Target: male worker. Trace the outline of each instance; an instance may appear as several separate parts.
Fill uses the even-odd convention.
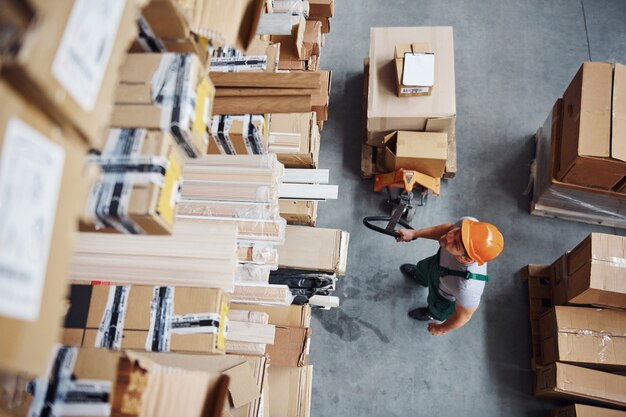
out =
[[[400,268],[404,275],[415,280],[421,285],[428,288],[428,306],[415,309],[408,312],[411,318],[422,321],[431,321],[436,320],[443,323],[429,322],[428,329],[432,335],[442,335],[467,323],[478,307],[487,277],[487,262],[497,257],[503,249],[504,243],[502,235],[494,225],[480,221],[471,217],[465,217],[454,224],[445,224],[417,230],[402,229],[398,230],[399,236],[396,240],[400,242],[407,242],[417,238],[425,238],[439,241],[440,248],[436,255],[419,261],[417,265],[403,264]]]

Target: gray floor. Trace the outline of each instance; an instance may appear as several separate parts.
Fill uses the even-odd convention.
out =
[[[351,232],[347,275],[341,279],[336,294],[343,300],[339,309],[314,313],[311,361],[314,366],[312,416],[544,416],[553,405],[532,397],[527,295],[518,271],[528,263],[549,263],[592,231],[624,234],[614,229],[529,216],[528,198],[521,195],[528,181],[528,165],[535,151],[531,136],[543,122],[556,98],[561,95],[584,60],[626,62],[626,0],[336,0],[336,13],[322,58],[322,67],[333,70],[330,118],[322,134],[321,168],[331,168],[331,183],[340,185],[340,199],[320,204],[318,226],[343,228]],[[369,28],[373,26],[428,26],[447,25],[454,26],[457,114],[458,176],[443,186],[441,198],[431,198],[426,206],[419,209],[412,226],[420,227],[454,221],[465,214],[498,224],[506,238],[506,248],[502,256],[488,266],[491,278],[479,309],[468,325],[442,337],[431,337],[424,325],[407,317],[408,310],[425,303],[425,290],[404,281],[398,269],[399,264],[420,259],[435,252],[436,242],[423,241],[397,245],[393,239],[365,229],[360,223],[363,216],[381,214],[382,194],[373,193],[371,180],[360,179],[362,62],[369,50]]]

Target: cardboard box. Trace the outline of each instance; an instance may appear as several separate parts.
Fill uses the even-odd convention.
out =
[[[219,373],[210,372],[190,366],[165,354],[150,355],[130,352],[117,352],[100,349],[61,347],[53,357],[54,361],[45,375],[56,383],[57,395],[48,400],[35,402],[32,392],[20,392],[20,386],[15,386],[16,394],[22,396],[23,400],[17,407],[6,402],[6,397],[0,398],[0,415],[4,409],[13,416],[20,417],[50,413],[50,405],[54,404],[54,415],[100,415],[129,416],[150,415],[155,417],[168,415],[168,410],[184,408],[187,415],[219,417],[223,411],[228,393],[228,377]],[[31,381],[37,399],[53,387],[46,377]],[[168,387],[165,391],[153,388],[156,386]]]
[[[565,182],[608,190],[616,186],[626,175],[626,127],[624,123],[626,119],[626,105],[614,100],[614,91],[616,97],[624,96],[626,88],[626,69],[623,65],[615,64],[615,78],[612,63],[586,62],[581,67],[564,94],[563,99],[563,120],[558,179]],[[613,120],[618,120],[617,125],[613,125]]]
[[[316,168],[319,160],[320,140],[320,133],[317,124],[316,112],[308,113],[296,113],[272,114],[271,117],[269,131],[270,151],[276,152],[279,162],[283,163],[286,168]],[[274,151],[272,151],[273,144],[282,144],[284,143],[293,144],[292,150],[288,152],[282,151],[279,147]]]
[[[284,200],[280,199],[279,204],[280,216],[287,220],[288,224],[298,225],[315,226],[317,215],[318,201],[288,200]]]
[[[17,87],[59,123],[75,126],[92,147],[101,148],[111,115],[115,86],[118,80],[118,69],[130,44],[137,32],[136,24],[137,2],[129,0],[110,1],[100,7],[92,7],[88,0],[61,0],[52,2],[44,0],[33,0],[32,4],[37,14],[37,24],[29,31],[14,58],[3,66],[3,73]]]
[[[335,5],[334,0],[309,0],[309,18],[332,18],[334,14]]]
[[[217,354],[224,353],[225,318],[228,312],[229,298],[220,289],[205,288],[134,286],[93,286],[73,285],[70,297],[71,306],[66,317],[65,328],[85,328],[82,345],[86,347],[100,347],[120,349],[184,352],[192,352],[208,354]],[[80,300],[86,298],[90,300],[87,310]],[[157,318],[155,311],[159,312],[161,318]]]
[[[293,60],[303,60],[308,58],[306,49],[304,45],[304,41],[306,26],[306,21],[304,16],[301,16],[299,23],[292,26],[292,32],[288,35],[270,35],[270,41],[276,44],[280,44],[280,59]]]
[[[245,52],[254,40],[261,15],[265,7],[265,0],[204,0],[195,2],[191,27],[193,32],[212,41],[213,45],[234,47]]]
[[[434,55],[427,43],[417,43],[413,44],[406,44],[396,45],[395,50],[395,60],[397,93],[399,97],[427,96],[431,94],[434,83]],[[413,55],[428,61],[421,64],[417,65],[411,61],[408,66],[404,64],[406,55]],[[424,81],[410,84],[405,84],[405,80],[410,78],[410,73],[417,76]],[[432,81],[425,80],[425,78]]]
[[[390,171],[394,171],[402,168],[408,170],[413,170],[435,178],[439,178],[443,175],[447,159],[447,135],[443,133],[419,132],[398,131],[385,136],[384,140],[385,148],[385,167]]]
[[[285,244],[278,247],[279,267],[289,269],[299,269],[335,273],[339,275],[345,275],[346,269],[349,236],[348,232],[336,229],[314,228],[306,226],[300,226],[286,225]]]
[[[299,367],[292,367],[278,366],[272,365],[268,371],[269,376],[270,394],[270,415],[273,417],[291,417],[293,416],[306,417],[310,415],[313,366]]]
[[[535,371],[535,395],[542,398],[548,398],[562,400],[582,400],[596,404],[607,404],[626,408],[626,376],[599,371],[558,362]]]
[[[568,254],[568,279],[567,286],[568,302],[576,304],[589,304],[619,308],[626,308],[626,271],[623,267],[626,257],[626,238],[621,236],[593,233]]]
[[[382,147],[384,136],[394,130],[449,132],[453,130],[456,112],[453,40],[453,32],[451,27],[420,27],[402,28],[372,28],[370,34],[370,73],[368,89],[367,129],[368,133],[367,145]],[[422,97],[397,97],[396,72],[394,65],[395,45],[407,43],[427,43],[435,54],[435,77],[436,83],[430,96]]]
[[[291,327],[285,326],[276,326],[275,331],[275,339],[274,344],[267,345],[266,350],[266,354],[270,357],[271,365],[277,365],[297,367],[301,367],[307,365],[308,361],[311,332],[310,328]]]
[[[41,374],[46,370],[52,347],[58,340],[68,273],[79,216],[87,198],[88,182],[84,174],[84,158],[88,147],[73,130],[62,130],[36,107],[21,96],[4,81],[0,79],[0,95],[2,99],[0,115],[0,199],[3,203],[0,209],[0,217],[12,220],[0,226],[0,270],[0,335],[0,370]]]
[[[208,149],[208,141],[207,124],[211,116],[215,90],[203,66],[195,54],[182,54],[168,53],[162,54],[138,53],[128,54],[120,73],[120,82],[115,93],[115,106],[111,120],[111,127],[128,128],[142,128],[169,131],[186,155],[190,157],[205,155]],[[177,82],[184,79],[182,86]]]
[[[555,410],[552,411],[551,416],[554,417],[626,417],[626,411],[622,411],[586,405],[580,404],[572,404],[572,405]]]
[[[542,365],[546,365],[556,361],[579,363],[598,368],[609,370],[615,370],[626,369],[626,312],[587,308],[556,306],[541,317],[539,323],[541,341],[541,355]]]
[[[90,197],[81,224],[81,231],[96,231],[141,234],[172,234],[180,185],[182,184],[182,158],[174,141],[169,133],[160,131],[150,131],[143,129],[111,129],[103,155],[91,159],[92,164],[99,167],[104,171],[92,188]],[[128,149],[133,143],[135,150],[129,153]]]

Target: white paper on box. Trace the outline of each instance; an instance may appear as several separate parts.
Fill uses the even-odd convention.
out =
[[[435,55],[431,53],[404,53],[404,66],[402,80],[402,84],[406,86],[434,86],[434,75]]]
[[[53,63],[52,72],[55,77],[85,111],[93,111],[100,88],[117,35],[119,25],[125,5],[125,0],[100,0],[95,2],[90,0],[76,0],[73,7],[58,50]]]
[[[52,234],[56,213],[65,157],[64,149],[50,140],[18,118],[12,118],[7,125],[3,146],[0,157],[0,315],[23,320],[35,321],[39,315],[41,297],[44,283]]]

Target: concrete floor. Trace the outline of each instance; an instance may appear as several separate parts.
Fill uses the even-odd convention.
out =
[[[314,366],[312,416],[545,416],[555,405],[533,398],[527,296],[518,271],[528,263],[550,263],[593,231],[624,234],[621,230],[537,217],[528,214],[529,198],[521,195],[528,181],[528,167],[534,152],[532,136],[585,60],[626,62],[626,0],[337,0],[335,15],[322,57],[322,67],[333,71],[330,117],[322,134],[321,168],[331,168],[331,184],[340,184],[340,199],[320,204],[318,226],[347,229],[351,234],[347,275],[340,280],[336,293],[341,299],[341,308],[314,313],[311,361]],[[412,224],[416,228],[458,220],[461,215],[471,215],[500,226],[507,244],[503,255],[488,266],[490,277],[480,308],[467,326],[441,337],[429,336],[425,324],[409,319],[407,311],[425,303],[425,289],[405,281],[397,268],[402,262],[413,262],[434,253],[438,244],[432,240],[400,244],[362,227],[363,216],[383,214],[379,205],[385,195],[372,192],[372,180],[360,179],[362,62],[369,49],[369,28],[375,26],[454,26],[457,115],[458,175],[442,187],[442,196],[430,198],[426,206],[420,208]]]

